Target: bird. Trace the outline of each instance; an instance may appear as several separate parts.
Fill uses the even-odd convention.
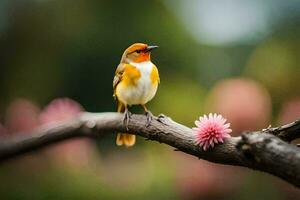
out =
[[[123,123],[128,131],[128,125],[131,115],[130,111],[128,110],[128,106],[137,105],[141,105],[145,112],[147,119],[146,127],[148,127],[151,123],[153,116],[151,112],[147,109],[146,105],[155,95],[157,91],[160,80],[158,69],[151,61],[151,51],[159,47],[155,45],[149,45],[142,43],[134,43],[125,50],[121,58],[120,64],[117,67],[113,81],[113,95],[117,103],[117,111],[124,114]],[[131,134],[123,133],[117,133],[116,144],[119,146],[125,145],[126,147],[130,147],[134,145],[136,141],[136,136]]]

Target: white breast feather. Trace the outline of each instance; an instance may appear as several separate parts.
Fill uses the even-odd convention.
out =
[[[153,98],[156,92],[157,88],[157,84],[153,84],[151,80],[151,75],[153,68],[153,64],[150,60],[145,62],[137,63],[129,63],[132,65],[136,67],[141,72],[141,76],[136,85],[126,88],[126,91],[124,91],[123,95],[122,95],[127,104],[132,105],[141,104],[145,104]]]

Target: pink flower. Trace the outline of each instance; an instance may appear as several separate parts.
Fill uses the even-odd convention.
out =
[[[38,126],[39,124],[38,120],[39,110],[38,106],[29,100],[23,98],[19,98],[14,100],[14,101],[10,103],[6,111],[5,120],[5,124],[4,124],[6,128],[9,133],[18,133],[29,132]]]
[[[58,166],[62,166],[64,164],[74,167],[81,167],[88,166],[89,163],[97,157],[96,153],[96,148],[89,139],[75,138],[77,139],[70,140],[63,143],[57,144],[47,151],[51,155],[55,164],[56,162]],[[79,103],[69,98],[57,98],[52,101],[44,108],[40,114],[39,119],[42,125],[45,124],[56,123],[71,119],[78,116],[84,109]]]
[[[300,97],[296,97],[292,99],[287,100],[289,101],[284,102],[280,112],[279,113],[279,124],[284,124],[289,123],[299,118],[300,114]]]
[[[7,134],[8,132],[7,128],[5,127],[3,127],[5,126],[0,123],[0,137]]]
[[[226,120],[226,119],[221,116],[223,115],[219,115],[210,113],[209,116],[205,115],[194,122],[197,127],[193,128],[196,134],[196,143],[202,147],[205,152],[210,146],[214,147],[215,144],[219,143],[223,143],[224,139],[224,138],[228,138],[230,137],[229,133],[233,132],[232,131],[229,127],[230,127],[230,123],[225,124]]]
[[[237,136],[244,130],[258,130],[267,127],[270,123],[272,108],[272,104],[270,95],[264,86],[257,82],[257,81],[245,78],[232,78],[222,80],[215,85],[208,96],[206,103],[206,110],[210,110],[213,112],[220,113],[230,121],[233,132],[230,134]]]
[[[55,99],[46,106],[40,114],[39,119],[42,125],[43,124],[55,122],[58,122],[70,119],[77,116],[83,109],[81,105],[75,101],[71,99],[67,98],[57,98],[59,99]]]

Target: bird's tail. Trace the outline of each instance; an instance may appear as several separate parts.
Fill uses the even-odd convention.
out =
[[[125,145],[126,147],[130,147],[134,145],[136,141],[136,136],[131,134],[123,133],[118,133],[117,136],[116,140],[116,144],[119,146]],[[118,106],[117,111],[121,113],[124,113],[125,109],[125,105],[120,102],[118,102]]]

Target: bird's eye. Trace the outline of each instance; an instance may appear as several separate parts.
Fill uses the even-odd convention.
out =
[[[136,50],[136,53],[141,53],[141,50]]]

